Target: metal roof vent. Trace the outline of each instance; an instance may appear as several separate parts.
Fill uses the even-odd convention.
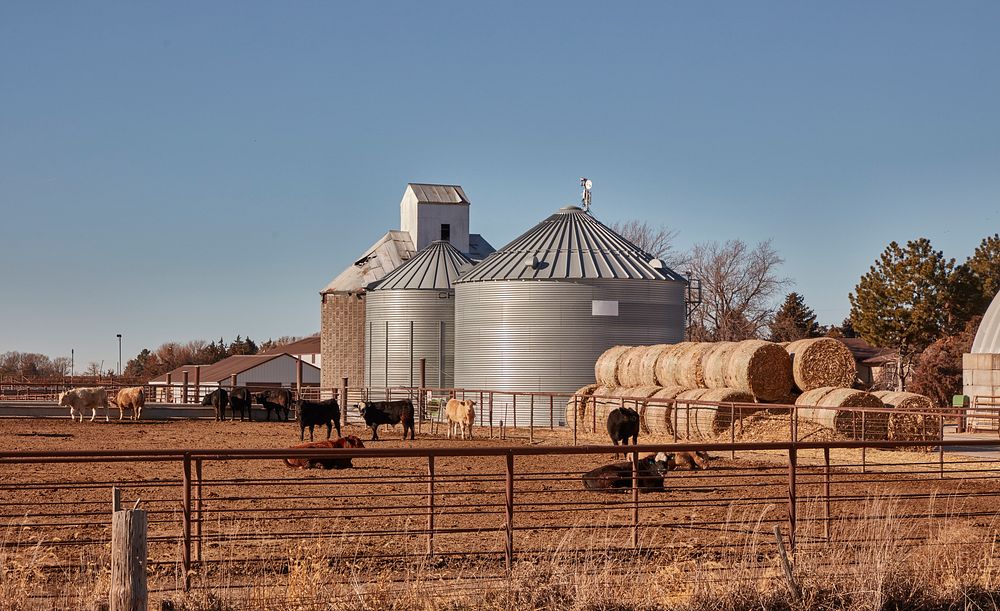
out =
[[[524,265],[532,269],[536,269],[539,264],[539,260],[537,256],[532,255],[524,260]]]
[[[666,267],[665,263],[659,258],[653,258],[648,262],[651,268],[660,270]]]

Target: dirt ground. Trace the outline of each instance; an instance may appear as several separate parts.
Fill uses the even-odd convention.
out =
[[[329,562],[398,563],[398,557],[422,558],[429,547],[427,458],[356,459],[353,470],[291,470],[276,460],[211,461],[202,465],[202,486],[195,488],[192,558],[202,557],[194,581],[238,581],[286,575],[289,566],[313,555]],[[0,517],[5,525],[4,550],[32,550],[45,566],[104,565],[109,547],[111,486],[122,487],[123,506],[138,504],[150,512],[150,562],[161,591],[179,587],[182,550],[182,466],[177,460],[92,464],[0,464]],[[753,538],[769,538],[773,523],[788,529],[788,468],[785,454],[756,452],[716,455],[708,471],[673,471],[666,480],[667,491],[640,495],[639,540],[646,552],[681,557],[717,558]],[[945,479],[940,479],[936,453],[868,451],[863,473],[858,450],[833,452],[831,535],[850,532],[874,495],[893,498],[900,524],[916,540],[926,537],[936,520],[947,518],[973,528],[989,528],[996,517],[997,463],[949,456]],[[583,472],[613,461],[609,454],[516,457],[514,547],[521,557],[571,551],[614,555],[631,549],[632,495],[584,491],[579,478]],[[63,419],[9,419],[0,419],[0,437],[4,451],[285,448],[299,442],[295,423],[223,422],[201,420],[79,423]],[[436,458],[434,464],[434,570],[494,573],[502,570],[505,541],[505,465],[503,457]],[[796,481],[798,541],[803,547],[824,537],[822,453],[802,455]],[[371,443],[369,430],[350,425],[343,433],[361,436],[367,447],[527,446],[527,431],[515,431],[504,440],[483,438],[487,430],[477,426],[477,439],[462,441],[427,432],[426,425],[415,441],[400,440],[401,429],[380,430],[381,441]],[[534,445],[571,444],[571,432],[536,430]],[[604,437],[580,434],[580,443],[604,442]]]

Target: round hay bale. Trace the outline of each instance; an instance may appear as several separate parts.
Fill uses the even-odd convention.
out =
[[[867,412],[851,410],[843,410],[837,408],[864,408],[883,409],[882,402],[873,394],[863,391],[847,388],[821,387],[802,394],[796,402],[798,419],[815,422],[850,439],[862,439],[871,440],[887,438],[888,413],[884,412]]]
[[[577,390],[574,394],[580,396],[575,399],[571,397],[566,403],[565,418],[566,425],[572,428],[575,422],[578,427],[582,427],[582,423],[585,422],[588,406],[592,402],[591,395],[600,387],[597,383],[587,385]],[[574,409],[577,411],[574,420]]]
[[[707,388],[703,368],[704,358],[707,353],[712,350],[715,344],[706,342],[707,343],[697,343],[688,348],[678,360],[678,367],[675,371],[676,380],[679,385],[691,388]]]
[[[640,359],[639,368],[639,384],[645,386],[656,386],[660,385],[656,377],[656,363],[661,354],[674,348],[674,344],[659,344],[657,345],[649,346]]]
[[[726,374],[728,367],[728,361],[738,344],[737,342],[715,342],[712,347],[703,357],[703,373],[706,386],[710,388],[726,388]]]
[[[654,367],[655,375],[658,385],[665,387],[680,385],[677,378],[677,372],[679,360],[687,350],[691,348],[695,344],[691,342],[683,342],[673,345],[670,349],[664,350],[660,353]]]
[[[857,367],[852,353],[843,343],[833,338],[822,337],[795,341],[790,343],[784,348],[792,359],[792,374],[795,386],[803,392],[822,387],[852,387],[857,376]]]
[[[940,432],[941,418],[933,414],[935,407],[933,401],[925,396],[913,393],[889,391],[879,391],[872,393],[881,400],[885,407],[890,408],[899,413],[888,414],[887,435],[888,440],[939,440],[941,436]],[[917,447],[906,449],[921,451],[930,450],[930,447]]]
[[[733,351],[728,361],[726,375],[727,387],[751,393],[756,400],[771,401],[785,397],[790,394],[792,380],[791,371],[791,360],[787,352],[777,344],[760,340],[749,340],[740,343]]]
[[[715,389],[694,389],[677,394],[674,408],[678,434],[679,438],[696,439],[710,439],[730,429],[734,412],[708,403],[746,403],[754,401],[752,395],[744,391],[726,388]],[[753,412],[747,412],[743,415],[748,415]]]
[[[645,357],[650,351],[659,352],[659,346],[648,346],[644,345],[631,348],[619,357],[619,385],[625,387],[635,387],[648,384],[643,383],[643,375],[642,364]],[[647,385],[655,386],[654,382]]]
[[[650,397],[662,389],[657,386],[637,386],[626,388],[620,388],[613,391],[614,396],[623,398],[621,402],[619,402],[618,407],[622,406],[636,410],[640,416],[640,424],[641,430],[648,435],[652,430],[645,424],[645,416],[648,404],[647,402],[640,400]]]
[[[621,400],[616,393],[624,389],[620,387],[601,386],[592,393],[590,406],[592,406],[592,410],[586,415],[585,422],[585,429],[594,432],[600,433],[606,431],[606,423],[608,414],[621,405]]]
[[[597,360],[595,364],[595,380],[600,384],[606,386],[615,387],[619,386],[618,377],[618,361],[620,356],[631,348],[630,346],[615,346],[605,351]]]
[[[673,435],[673,426],[672,415],[673,403],[669,401],[675,398],[680,394],[691,389],[680,386],[671,386],[658,388],[656,392],[650,396],[651,401],[647,403],[643,420],[646,428],[651,435]]]

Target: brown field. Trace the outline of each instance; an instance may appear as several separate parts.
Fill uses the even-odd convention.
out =
[[[427,458],[356,459],[354,470],[291,470],[276,460],[206,460],[201,489],[201,560],[194,568],[192,594],[181,596],[182,470],[180,461],[130,463],[0,464],[5,546],[0,552],[5,601],[24,600],[24,608],[93,606],[106,592],[111,485],[123,487],[123,504],[130,507],[137,501],[150,512],[151,600],[185,601],[190,608],[344,608],[359,605],[437,608],[464,601],[474,606],[586,608],[612,596],[649,609],[694,606],[718,584],[752,584],[746,608],[771,608],[767,600],[783,601],[772,527],[778,524],[788,536],[788,458],[782,453],[744,452],[735,456],[716,452],[711,471],[670,473],[666,492],[640,495],[639,550],[632,550],[632,495],[583,491],[580,473],[613,460],[610,455],[518,456],[515,460],[515,564],[509,577],[504,571],[504,457],[436,457],[433,558],[427,558]],[[863,474],[858,450],[834,450],[829,544],[824,535],[821,452],[802,453],[798,475],[796,571],[805,584],[813,574],[834,585],[843,573],[859,578],[872,575],[871,562],[882,562],[877,569],[907,576],[914,557],[951,558],[948,572],[979,577],[992,566],[997,490],[996,463],[949,455],[945,479],[940,479],[936,453],[868,450]],[[6,451],[284,448],[299,442],[294,423],[192,421],[71,423],[63,419],[1,419],[0,434]],[[344,430],[376,448],[528,445],[525,430],[505,440],[479,438],[464,442],[425,432],[414,441],[400,441],[400,428],[379,431],[384,440],[369,444],[370,432],[353,425]],[[573,438],[565,431],[536,430],[534,445],[566,445]],[[581,443],[604,442],[604,437],[580,434]]]

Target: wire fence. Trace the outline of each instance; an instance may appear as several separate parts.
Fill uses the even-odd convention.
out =
[[[888,452],[892,449],[942,449],[928,441],[854,441],[646,444],[628,448],[631,454],[704,452],[712,456],[705,470],[679,467],[666,473],[661,487],[632,463],[614,459],[612,446],[421,447],[336,450],[338,458],[352,458],[354,469],[301,471],[286,468],[283,458],[329,459],[330,450],[169,450],[0,453],[0,518],[7,527],[0,550],[3,559],[30,552],[37,568],[56,579],[85,558],[105,563],[110,540],[111,486],[119,487],[123,506],[138,504],[149,512],[149,563],[154,589],[173,591],[216,587],[221,578],[232,588],[282,583],[305,549],[322,557],[325,564],[370,572],[432,566],[441,582],[466,578],[471,571],[483,578],[504,579],[515,562],[600,553],[623,562],[643,558],[707,560],[737,553],[748,545],[771,547],[775,525],[785,531],[793,554],[822,555],[827,545],[855,543],[862,526],[890,519],[909,545],[926,545],[945,523],[986,531],[1000,515],[996,501],[1000,446],[995,440],[948,441],[949,453]],[[583,475],[598,467],[618,466],[605,490],[586,487]],[[878,496],[893,498],[892,514],[870,503]],[[973,541],[967,537],[941,543],[960,549]]]

